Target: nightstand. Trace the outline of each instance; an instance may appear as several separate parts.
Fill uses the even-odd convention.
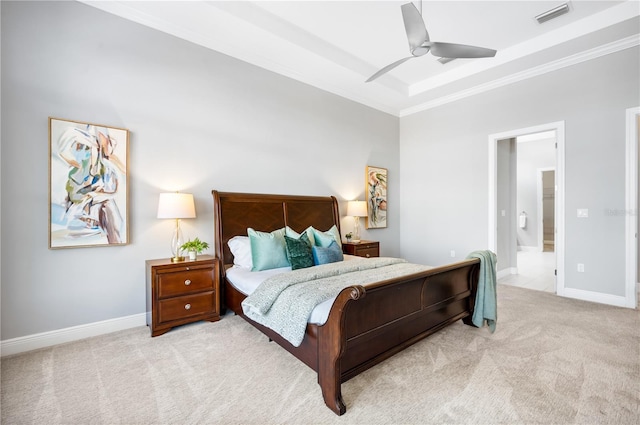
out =
[[[379,241],[374,241],[362,240],[359,242],[343,242],[342,246],[344,254],[365,257],[379,257]]]
[[[151,336],[157,336],[165,333],[176,326],[203,320],[216,321],[220,319],[219,274],[219,260],[209,255],[200,255],[197,260],[174,263],[169,259],[146,260],[147,323],[151,332]]]

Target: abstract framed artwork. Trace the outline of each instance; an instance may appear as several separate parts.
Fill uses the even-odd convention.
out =
[[[387,227],[387,169],[373,166],[366,166],[366,182],[365,195],[367,199],[367,228],[383,228]]]
[[[129,243],[128,197],[128,164],[129,130],[101,125],[49,117],[49,249],[80,247],[88,247],[124,245]]]

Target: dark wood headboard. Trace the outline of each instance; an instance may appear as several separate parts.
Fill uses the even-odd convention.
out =
[[[318,230],[325,231],[335,224],[340,231],[340,221],[338,205],[336,198],[332,196],[325,197],[263,194],[231,193],[219,192],[213,189],[214,212],[215,251],[216,257],[222,259],[224,265],[233,264],[233,257],[227,245],[228,240],[237,235],[246,236],[248,226],[260,231],[269,232],[287,226],[300,233],[311,225]]]

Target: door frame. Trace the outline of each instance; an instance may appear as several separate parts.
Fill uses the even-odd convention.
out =
[[[638,195],[638,152],[639,138],[638,130],[640,115],[640,107],[626,109],[626,153],[625,176],[626,180],[625,189],[625,243],[626,265],[625,306],[629,308],[637,308],[638,302],[637,297],[639,276],[637,274],[638,249],[637,238],[638,229],[637,226],[637,217],[639,213]]]
[[[564,151],[565,141],[565,121],[560,121],[540,125],[488,135],[489,155],[489,178],[488,187],[489,201],[488,222],[488,248],[495,252],[497,244],[497,144],[499,140],[515,138],[529,134],[547,131],[555,131],[556,135],[556,210],[556,238],[555,242],[556,256],[556,293],[561,296],[565,296],[564,277],[565,266],[564,262],[565,222],[565,199],[564,195],[565,177],[564,173],[565,167]]]

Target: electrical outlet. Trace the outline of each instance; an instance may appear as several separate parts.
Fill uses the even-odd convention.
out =
[[[588,209],[580,208],[582,209],[577,209],[577,217],[580,218],[587,218],[589,217],[589,213]]]
[[[455,258],[456,254],[454,250],[451,250],[450,252],[450,256],[453,258]]]
[[[577,271],[579,272],[583,272],[585,271],[584,266],[584,264],[580,263],[578,263],[577,266]]]

